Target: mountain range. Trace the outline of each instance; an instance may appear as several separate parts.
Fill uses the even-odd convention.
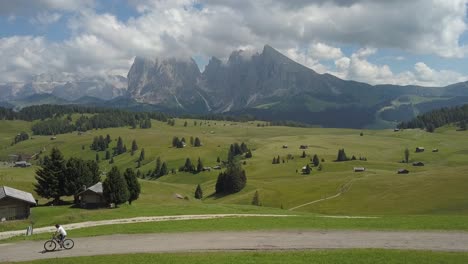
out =
[[[290,59],[267,44],[261,53],[252,54],[244,51],[234,51],[225,62],[213,56],[202,73],[192,58],[146,58],[136,57],[126,77],[116,76],[95,78],[67,79],[67,76],[41,76],[23,84],[10,84],[0,85],[0,101],[7,99],[11,104],[22,98],[23,106],[33,94],[46,93],[76,103],[87,104],[91,101],[89,97],[96,97],[102,100],[113,100],[105,103],[95,99],[93,104],[113,105],[117,102],[133,107],[140,104],[171,112],[199,114],[214,113],[227,113],[233,115],[253,115],[264,120],[289,120],[329,127],[349,127],[358,128],[389,127],[398,122],[411,119],[417,114],[437,108],[468,103],[468,82],[455,84],[444,87],[431,87],[387,85],[370,85],[366,83],[344,80],[329,74],[320,74]],[[88,99],[78,100],[83,97]]]

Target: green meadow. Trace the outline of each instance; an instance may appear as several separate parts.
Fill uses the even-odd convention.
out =
[[[49,154],[51,147],[57,146],[67,158],[74,156],[86,159],[95,159],[96,153],[89,148],[95,136],[110,134],[113,141],[109,150],[116,145],[116,140],[120,135],[129,150],[132,140],[136,140],[139,148],[132,157],[130,152],[114,157],[114,164],[104,161],[105,152],[99,152],[101,170],[106,173],[113,164],[122,169],[129,167],[136,168],[141,149],[145,148],[145,159],[139,169],[143,173],[155,168],[157,157],[166,162],[169,168],[177,169],[184,164],[186,158],[190,158],[195,165],[199,157],[205,166],[216,166],[218,157],[222,160],[227,160],[227,152],[231,144],[245,142],[252,151],[253,158],[244,159],[248,185],[239,193],[222,197],[214,196],[214,188],[219,170],[212,170],[196,174],[181,172],[164,176],[156,180],[140,179],[142,190],[140,198],[131,205],[124,205],[116,209],[87,210],[62,206],[40,206],[32,209],[31,220],[9,222],[0,224],[0,231],[22,229],[33,221],[36,227],[51,225],[57,222],[66,223],[140,216],[221,213],[271,213],[300,215],[287,220],[264,221],[266,228],[317,228],[412,229],[451,229],[468,230],[468,185],[468,132],[461,132],[452,127],[444,127],[431,134],[421,130],[406,130],[398,132],[391,130],[364,130],[263,126],[265,122],[252,122],[238,123],[232,122],[176,119],[175,127],[153,120],[151,129],[112,128],[88,131],[80,135],[76,133],[60,134],[54,141],[48,136],[36,136],[12,146],[14,135],[22,131],[30,132],[31,123],[22,121],[0,121],[0,160],[6,161],[13,160],[15,155]],[[0,184],[32,192],[42,205],[48,202],[35,194],[33,185],[36,167],[24,168],[14,168],[6,163],[0,163]],[[310,175],[301,175],[301,168],[310,162],[315,153],[321,160],[322,171],[314,166]],[[334,219],[318,217],[321,215],[364,216],[378,216],[378,219]],[[344,149],[349,159],[354,155],[358,160],[334,163],[339,149]],[[170,146],[174,136],[186,139],[187,147],[180,149]],[[201,185],[204,195],[203,200],[195,200],[193,196],[197,184]],[[261,207],[249,205],[256,190],[260,195]],[[203,147],[192,147],[189,143],[190,137],[200,137]],[[402,163],[405,148],[410,149],[410,164]],[[229,219],[218,220],[225,223],[233,229],[240,228]],[[411,162],[421,161],[426,164],[422,167],[412,167]],[[399,168],[407,168],[410,174],[396,174]],[[272,164],[272,159],[280,155],[281,164]],[[354,172],[353,167],[365,167],[365,172]],[[425,152],[414,153],[417,146],[425,147]],[[289,211],[290,209],[307,203],[311,204]],[[335,198],[312,203],[338,194]],[[249,226],[249,220],[240,220],[244,225]],[[299,149],[299,145],[308,145],[306,150]],[[176,193],[188,199],[176,199]],[[135,224],[139,228],[145,229],[145,224]],[[301,158],[304,150],[307,157]],[[178,231],[177,223],[172,228]],[[217,221],[205,220],[212,224]],[[361,162],[360,157],[368,160]],[[71,201],[72,197],[63,197]],[[436,147],[439,152],[432,152]]]
[[[194,253],[173,253],[151,254],[111,255],[85,257],[78,257],[40,260],[27,262],[18,262],[23,263],[39,264],[44,263],[51,264],[58,263],[62,264],[73,263],[113,263],[117,264],[122,263],[201,263],[206,264],[217,263],[315,263],[368,264],[378,263],[387,264],[419,263],[423,264],[434,263],[441,263],[462,264],[468,261],[468,253],[417,251],[390,250],[358,249],[360,250],[327,250],[305,251],[239,252],[228,253],[224,252]]]

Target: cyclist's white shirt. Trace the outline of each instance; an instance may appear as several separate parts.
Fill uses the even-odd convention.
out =
[[[63,236],[67,236],[67,233],[61,225],[57,230],[57,232],[61,234]]]

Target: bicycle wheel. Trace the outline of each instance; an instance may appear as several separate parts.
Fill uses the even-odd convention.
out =
[[[55,241],[51,240],[49,240],[45,242],[44,245],[44,249],[47,251],[51,251],[55,250],[56,246],[56,245]]]
[[[70,249],[74,247],[74,241],[70,239],[65,239],[63,242],[63,247],[66,249]]]

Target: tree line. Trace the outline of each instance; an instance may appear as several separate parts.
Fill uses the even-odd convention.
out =
[[[429,132],[433,132],[437,128],[449,124],[455,123],[459,126],[461,130],[466,130],[468,118],[468,104],[464,104],[466,105],[447,108],[443,108],[419,115],[415,118],[409,121],[405,122],[401,122],[397,127],[401,129],[414,128],[426,129]]]

